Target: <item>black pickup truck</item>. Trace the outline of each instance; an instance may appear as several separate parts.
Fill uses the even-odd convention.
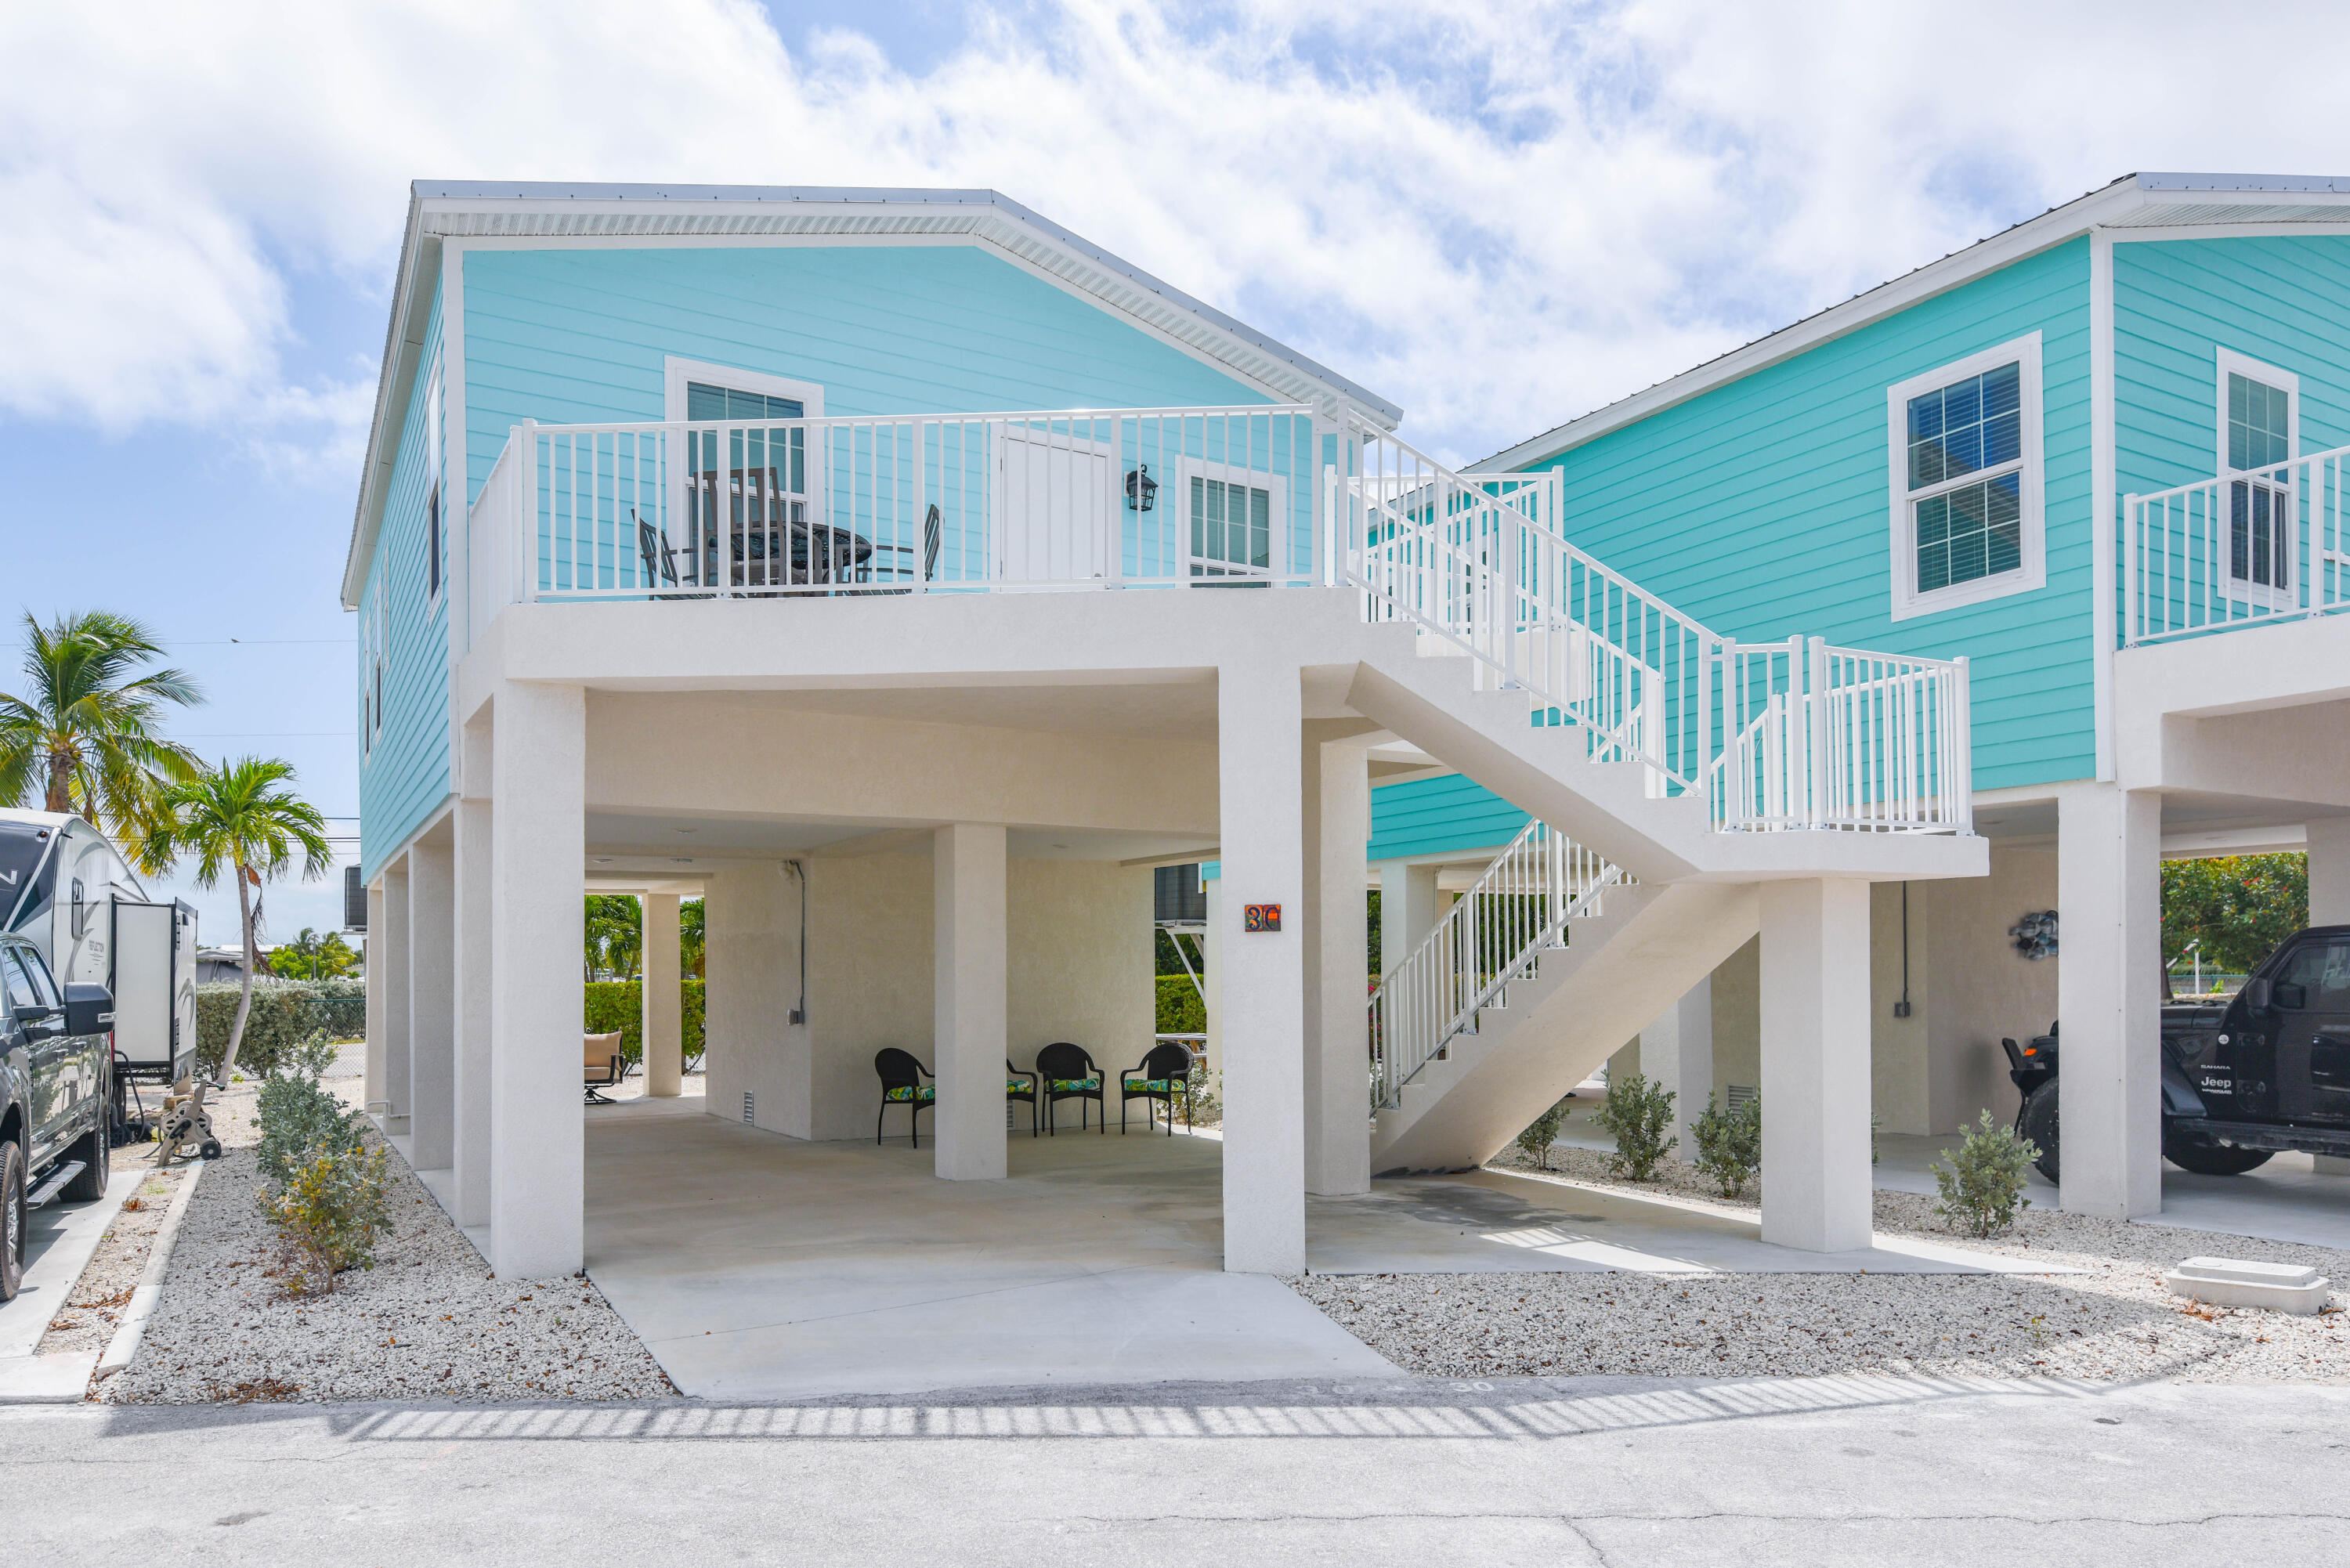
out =
[[[2350,925],[2306,929],[2285,942],[2256,969],[2237,996],[2221,1001],[2166,1003],[2161,1019],[2163,1155],[2184,1170],[2227,1176],[2250,1171],[2283,1149],[2350,1158]],[[2036,1165],[2051,1181],[2058,1179],[2058,1036],[2053,1032],[2023,1045],[2004,1040],[2012,1078],[2024,1096],[2015,1129],[2042,1150]]]
[[[41,954],[28,940],[0,935],[0,1303],[15,1297],[26,1262],[30,1210],[59,1196],[71,1202],[102,1198],[110,1174],[109,1104],[113,1003],[107,987],[75,983],[59,992]]]

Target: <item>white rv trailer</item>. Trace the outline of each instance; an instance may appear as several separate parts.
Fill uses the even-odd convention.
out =
[[[186,902],[152,902],[118,848],[96,827],[76,815],[0,808],[0,930],[24,935],[38,948],[57,981],[106,984],[115,994],[114,1078],[170,1083],[192,1073],[196,1036],[195,993],[196,913]]]

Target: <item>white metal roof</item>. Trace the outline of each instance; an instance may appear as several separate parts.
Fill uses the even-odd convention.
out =
[[[1778,362],[1999,268],[2102,227],[2116,229],[2341,223],[2350,220],[2350,177],[2207,173],[2140,173],[2128,176],[1640,391],[1575,419],[1471,465],[1476,470],[1514,469],[1546,459]]]
[[[948,235],[992,246],[1222,366],[1283,401],[1350,406],[1391,429],[1401,421],[1400,407],[1143,271],[994,191],[916,189],[419,181],[413,183],[380,379],[343,586],[344,606],[356,608],[422,345],[429,286],[443,239],[640,236]]]

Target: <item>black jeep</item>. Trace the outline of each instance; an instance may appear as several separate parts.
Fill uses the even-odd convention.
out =
[[[2222,1001],[2166,1003],[2161,1019],[2163,1155],[2184,1170],[2227,1176],[2251,1170],[2282,1149],[2350,1158],[2350,925],[2306,929],[2285,942],[2257,968],[2237,996]],[[2012,1078],[2024,1096],[2015,1129],[2041,1148],[2037,1168],[2052,1181],[2058,1179],[2058,1036],[2053,1032],[2022,1046],[2004,1040]]]
[[[71,1202],[102,1198],[110,1174],[109,1085],[113,1003],[107,987],[71,983],[61,994],[46,962],[31,941],[0,936],[0,1303],[13,1298],[20,1286],[28,1241],[29,1210],[60,1196]]]

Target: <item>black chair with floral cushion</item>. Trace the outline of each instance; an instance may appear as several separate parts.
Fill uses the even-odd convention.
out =
[[[1031,1106],[1032,1137],[1039,1136],[1038,1119],[1040,1075],[1035,1072],[1024,1072],[1016,1068],[1007,1056],[1006,1063],[1006,1086],[1007,1103],[1024,1100]]]
[[[1138,1066],[1119,1075],[1122,1135],[1127,1131],[1127,1103],[1136,1097],[1146,1098],[1149,1125],[1155,1131],[1157,1106],[1163,1102],[1168,1107],[1167,1136],[1171,1137],[1174,1104],[1179,1097],[1183,1101],[1187,1129],[1191,1122],[1190,1087],[1194,1058],[1189,1048],[1180,1043],[1165,1042],[1155,1046]]]
[[[910,1108],[910,1134],[914,1147],[919,1147],[919,1116],[921,1111],[934,1108],[936,1091],[931,1074],[910,1053],[896,1048],[884,1048],[874,1057],[874,1066],[881,1084],[881,1103],[877,1116],[877,1146],[883,1142],[883,1122],[888,1109],[895,1104]]]
[[[1089,1114],[1086,1102],[1103,1105],[1105,1112],[1102,1132],[1107,1130],[1103,1074],[1083,1048],[1065,1041],[1045,1045],[1037,1054],[1037,1070],[1045,1104],[1047,1134],[1055,1133],[1057,1102],[1068,1098],[1080,1099],[1081,1130],[1087,1126]]]

